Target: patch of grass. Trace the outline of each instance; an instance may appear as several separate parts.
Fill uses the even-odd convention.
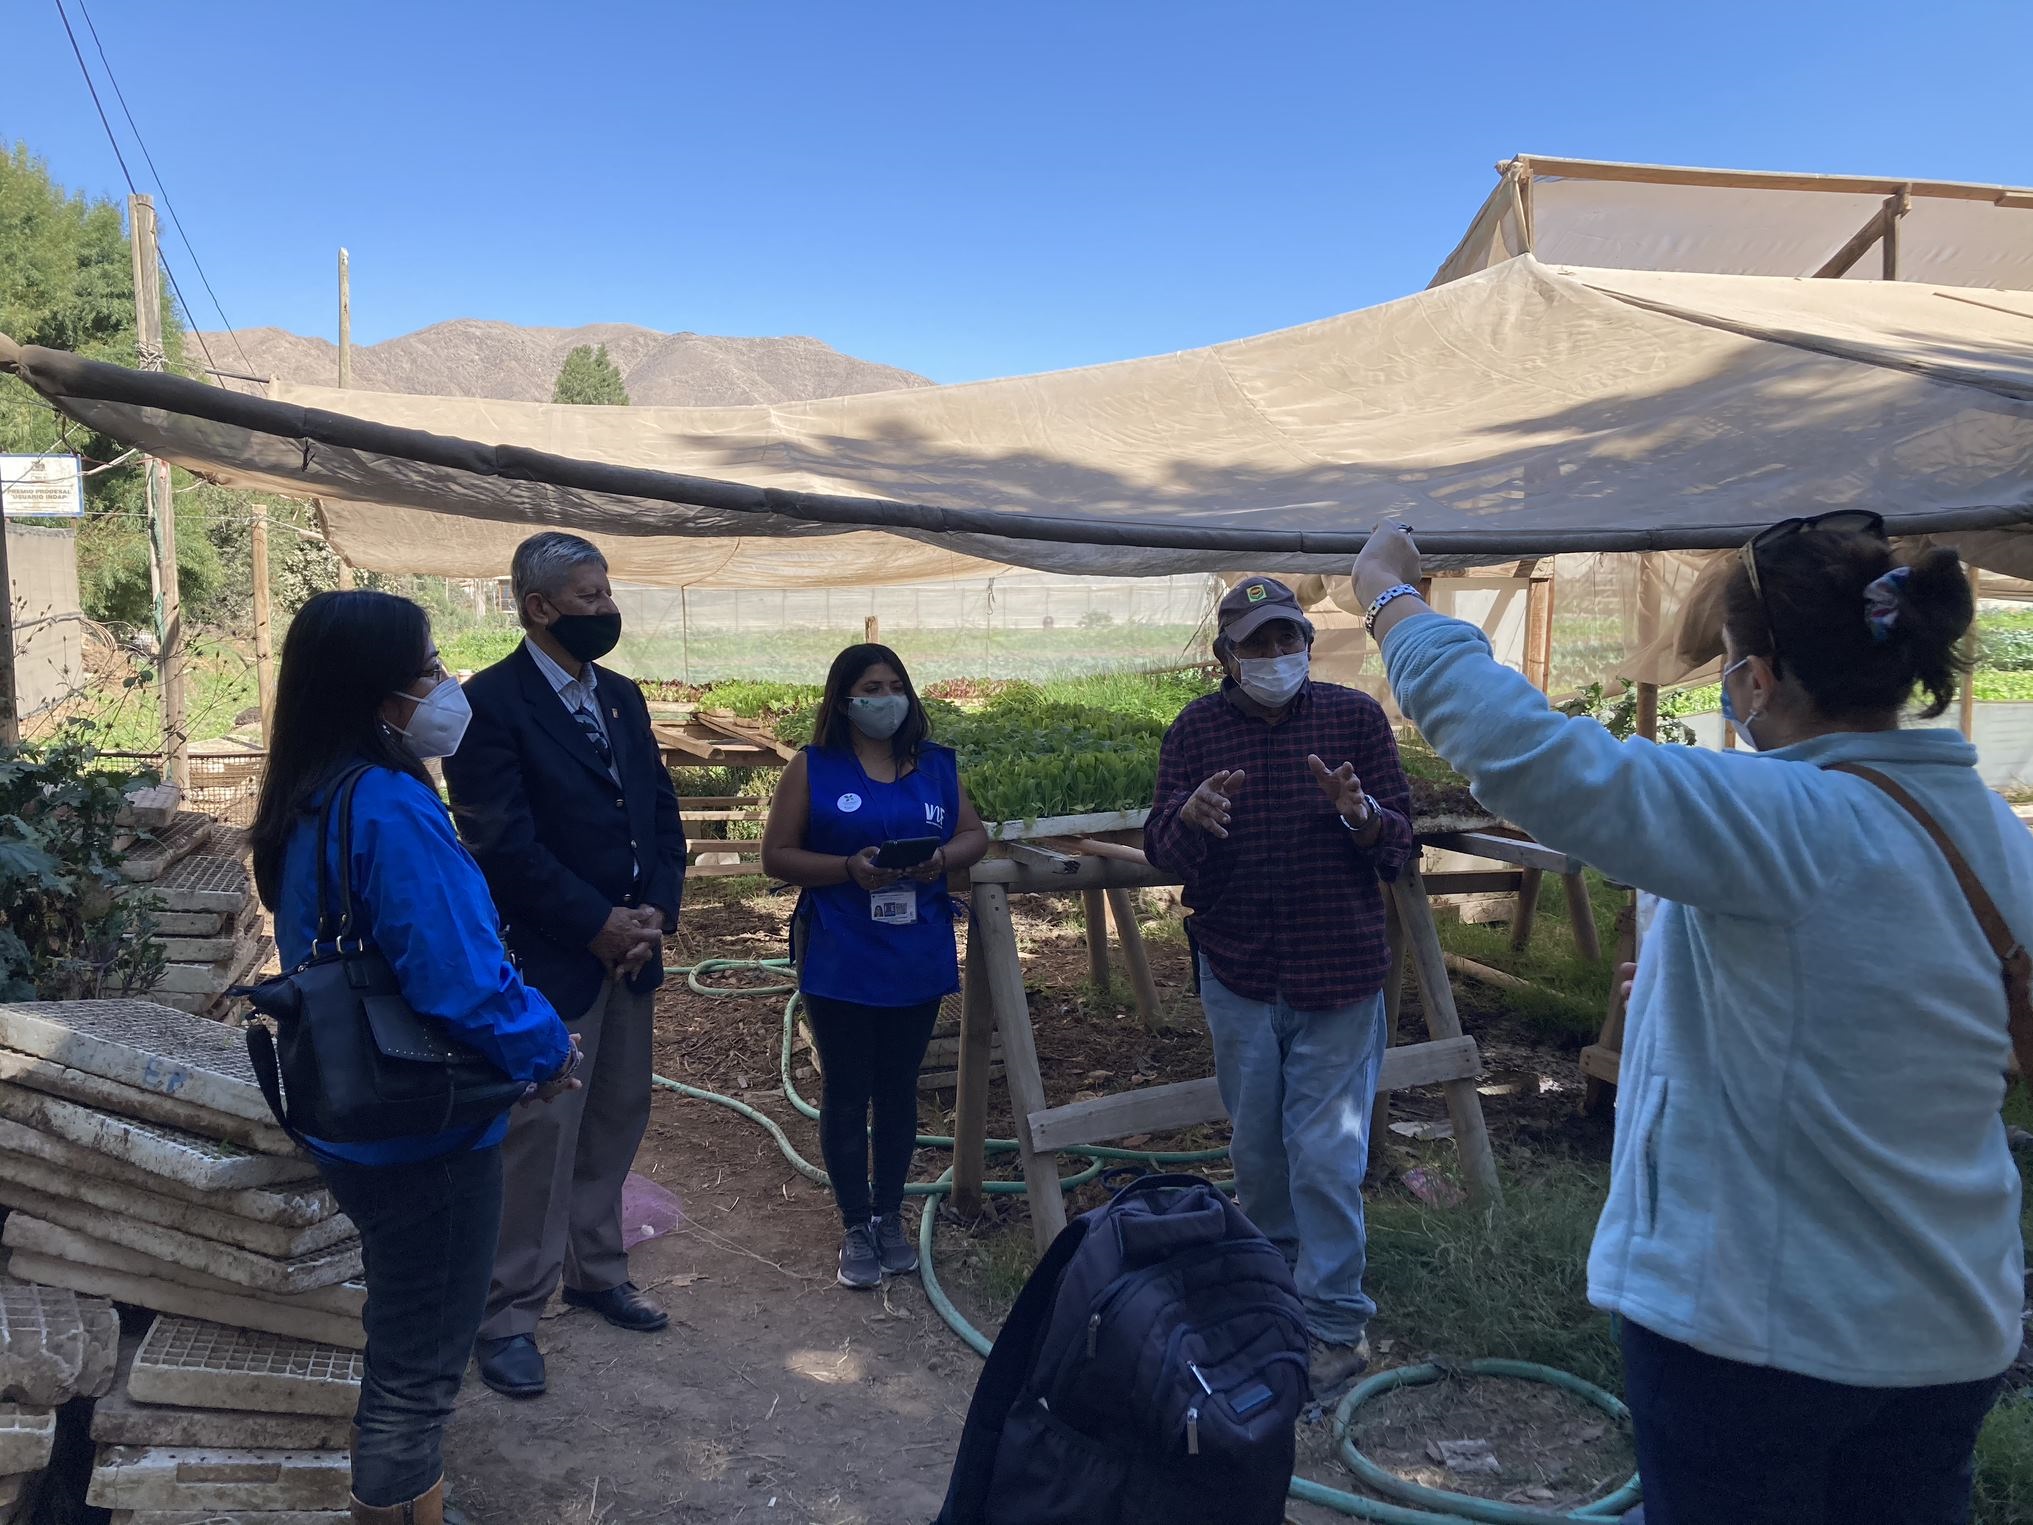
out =
[[[1587,1304],[1585,1261],[1608,1184],[1607,1166],[1564,1161],[1539,1163],[1506,1172],[1504,1208],[1485,1212],[1468,1207],[1432,1208],[1394,1193],[1372,1195],[1367,1202],[1369,1285],[1380,1307],[1379,1321],[1416,1348],[1447,1357],[1499,1356],[1542,1362],[1616,1391],[1621,1386],[1621,1362],[1610,1319]]]
[[[1974,1525],[2018,1525],[2033,1517],[2033,1397],[2021,1395],[2000,1402],[1986,1421],[1977,1443],[1973,1519]]]
[[[1607,1005],[1614,966],[1608,958],[1598,962],[1584,959],[1576,947],[1565,895],[1557,879],[1548,877],[1542,884],[1534,932],[1526,950],[1513,951],[1509,923],[1474,924],[1444,920],[1437,925],[1442,946],[1447,951],[1524,979],[1536,987],[1530,991],[1507,990],[1502,993],[1503,1006],[1548,1031],[1594,1037],[1600,1028]],[[1623,897],[1592,871],[1586,874],[1601,947],[1608,953],[1615,947],[1615,920]]]

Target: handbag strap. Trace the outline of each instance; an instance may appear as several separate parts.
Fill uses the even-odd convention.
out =
[[[1909,813],[1942,852],[2001,967],[2008,1002],[2009,1032],[2021,1075],[2033,1083],[2033,957],[2014,934],[1996,902],[1946,831],[1927,809],[1903,786],[1878,770],[1852,763],[1827,764],[1826,771],[1840,772],[1866,780],[1886,794]]]
[[[353,797],[359,782],[372,765],[356,764],[337,777],[319,813],[317,840],[318,844],[317,908],[318,914],[316,945],[336,948],[341,940],[354,932],[356,914],[350,854]],[[338,859],[339,915],[334,917],[328,892],[329,875],[326,857],[332,819],[336,810],[338,818]]]

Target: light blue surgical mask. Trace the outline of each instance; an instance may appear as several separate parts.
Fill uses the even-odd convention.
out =
[[[909,715],[910,701],[906,695],[850,696],[847,707],[848,718],[855,729],[871,739],[886,740],[894,736]]]
[[[1726,667],[1721,674],[1721,715],[1747,749],[1755,751],[1760,749],[1749,728],[1751,723],[1763,712],[1759,711],[1740,719],[1737,715],[1727,686],[1729,678],[1748,663],[1750,657],[1745,657]]]

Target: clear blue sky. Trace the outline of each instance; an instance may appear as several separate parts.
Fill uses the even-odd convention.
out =
[[[1542,4],[983,0],[670,0],[662,4],[85,0],[160,171],[232,322],[335,337],[334,251],[352,249],[355,341],[371,342],[456,316],[564,326],[603,320],[724,334],[802,334],[946,381],[1058,368],[1235,338],[1388,299],[1422,287],[1513,152],[2021,183],[2033,181],[2033,6],[2028,0]],[[0,140],[24,139],[68,186],[126,193],[50,0],[8,4]],[[203,327],[217,324],[171,231],[164,242]],[[88,59],[99,64],[73,0],[69,4]]]

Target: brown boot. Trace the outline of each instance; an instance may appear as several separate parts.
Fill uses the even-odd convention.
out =
[[[354,1497],[351,1502],[351,1518],[354,1525],[445,1525],[444,1486],[442,1478],[425,1493],[407,1502],[390,1506],[372,1506],[364,1504]]]

